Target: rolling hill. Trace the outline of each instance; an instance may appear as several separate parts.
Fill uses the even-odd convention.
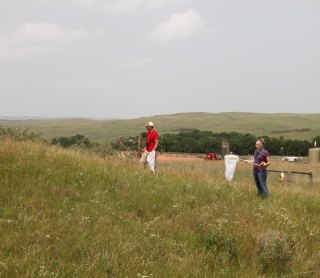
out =
[[[49,139],[62,136],[71,136],[77,134],[82,134],[94,141],[98,141],[111,140],[121,136],[135,136],[145,131],[144,127],[144,123],[148,121],[153,121],[157,130],[161,133],[168,133],[177,132],[185,130],[198,129],[203,131],[224,132],[230,132],[234,131],[242,133],[250,133],[258,136],[265,135],[276,137],[282,136],[287,139],[311,140],[313,138],[320,135],[320,114],[302,114],[280,113],[259,113],[237,112],[211,113],[197,112],[192,113],[181,113],[165,115],[158,115],[133,119],[118,119],[98,120],[79,118],[43,119],[17,120],[0,119],[0,126],[16,128],[31,128],[41,133],[43,137]]]

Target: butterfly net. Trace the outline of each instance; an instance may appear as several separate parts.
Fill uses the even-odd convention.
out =
[[[235,171],[237,162],[239,161],[239,157],[236,155],[232,155],[233,154],[229,155],[225,155],[224,158],[226,168],[225,172],[225,176],[227,180],[227,181],[231,182],[233,178]]]

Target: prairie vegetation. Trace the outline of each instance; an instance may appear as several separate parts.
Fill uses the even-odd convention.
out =
[[[264,200],[257,197],[251,174],[251,165],[238,163],[233,181],[228,184],[224,177],[224,161],[205,161],[201,159],[180,160],[159,158],[159,173],[155,176],[137,167],[137,159],[121,159],[111,156],[105,159],[75,150],[65,150],[55,146],[48,146],[43,143],[1,139],[0,150],[0,277],[282,277],[320,277],[320,227],[319,223],[320,205],[320,166],[303,163],[282,163],[276,160],[272,161],[272,168],[314,172],[314,185],[310,187],[307,177],[297,176],[289,186],[274,173],[269,174],[270,199]]]

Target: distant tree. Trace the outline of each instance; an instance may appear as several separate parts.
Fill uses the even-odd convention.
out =
[[[230,151],[239,155],[243,155],[254,154],[256,138],[263,137],[266,143],[266,148],[270,153],[272,155],[298,155],[303,156],[307,155],[310,142],[306,141],[292,140],[286,140],[281,136],[278,138],[274,138],[267,136],[260,136],[258,137],[249,133],[243,134],[235,132],[225,133],[214,133],[210,131],[201,131],[196,129],[188,132],[184,131],[176,134],[163,134],[160,139],[161,145],[164,151],[173,152],[204,153],[213,152],[222,153],[221,144],[223,139],[227,140],[230,145]],[[316,138],[320,143],[320,138]]]
[[[83,148],[87,148],[91,146],[91,143],[89,139],[83,135],[80,135],[78,134],[74,136],[71,136],[71,141],[73,145],[75,145],[79,146]]]
[[[63,137],[53,138],[51,141],[51,143],[55,145],[59,145],[64,148],[69,148],[72,146],[77,146],[83,148],[88,148],[93,145],[92,144],[88,138],[83,135],[77,134],[77,135],[69,137]]]
[[[52,144],[55,145],[59,145],[64,148],[68,148],[72,145],[71,140],[71,138],[67,137],[60,137],[56,138],[53,138],[51,141]]]

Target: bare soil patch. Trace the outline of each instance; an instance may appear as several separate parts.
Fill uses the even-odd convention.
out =
[[[185,154],[177,154],[159,153],[158,156],[158,160],[169,161],[182,161],[199,160],[199,161],[204,159],[202,158],[200,158],[195,155]]]

